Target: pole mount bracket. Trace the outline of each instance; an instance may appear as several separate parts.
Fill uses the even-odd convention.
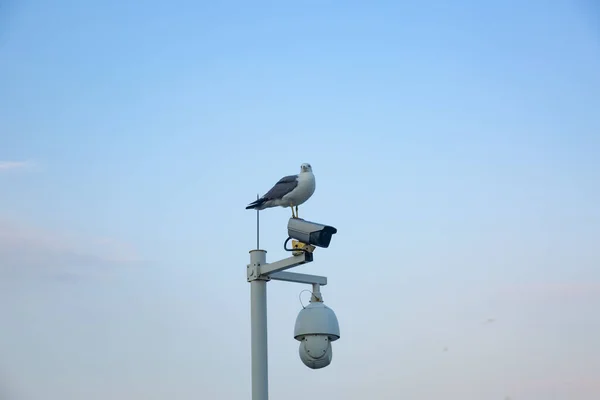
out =
[[[247,267],[247,281],[250,282],[257,280],[259,280],[270,281],[270,277],[265,275],[261,275],[260,269],[261,265],[259,264],[248,264]]]

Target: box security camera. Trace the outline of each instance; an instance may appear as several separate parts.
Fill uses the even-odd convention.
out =
[[[333,234],[337,233],[337,229],[331,226],[308,221],[298,218],[290,218],[288,225],[288,235],[292,238],[304,243],[324,248],[328,248]]]

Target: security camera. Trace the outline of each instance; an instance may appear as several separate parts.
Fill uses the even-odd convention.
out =
[[[308,221],[298,218],[290,218],[288,225],[288,235],[292,238],[304,243],[320,247],[327,248],[329,245],[333,234],[337,233],[337,229],[333,227],[313,222]]]
[[[306,366],[312,369],[318,369],[326,367],[331,363],[332,357],[332,342],[340,338],[340,332],[337,318],[333,310],[326,306],[322,302],[317,301],[311,303],[300,311],[296,320],[294,332],[294,338],[300,342],[299,350],[299,354],[302,361]]]

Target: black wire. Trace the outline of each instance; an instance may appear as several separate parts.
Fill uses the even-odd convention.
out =
[[[291,248],[287,248],[287,246],[286,246],[290,239],[292,239],[292,237],[288,237],[284,243],[284,250],[291,252],[296,251],[302,251],[310,254],[310,252],[304,248],[295,248],[297,249]]]
[[[284,245],[284,250],[292,252],[293,251],[298,250],[300,249],[288,249],[287,246],[288,241],[293,238],[289,237],[285,240]]]

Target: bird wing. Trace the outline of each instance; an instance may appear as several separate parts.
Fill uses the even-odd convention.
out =
[[[298,183],[298,175],[290,175],[282,178],[261,198],[266,201],[276,199],[280,199],[284,196],[289,193],[297,187]]]

